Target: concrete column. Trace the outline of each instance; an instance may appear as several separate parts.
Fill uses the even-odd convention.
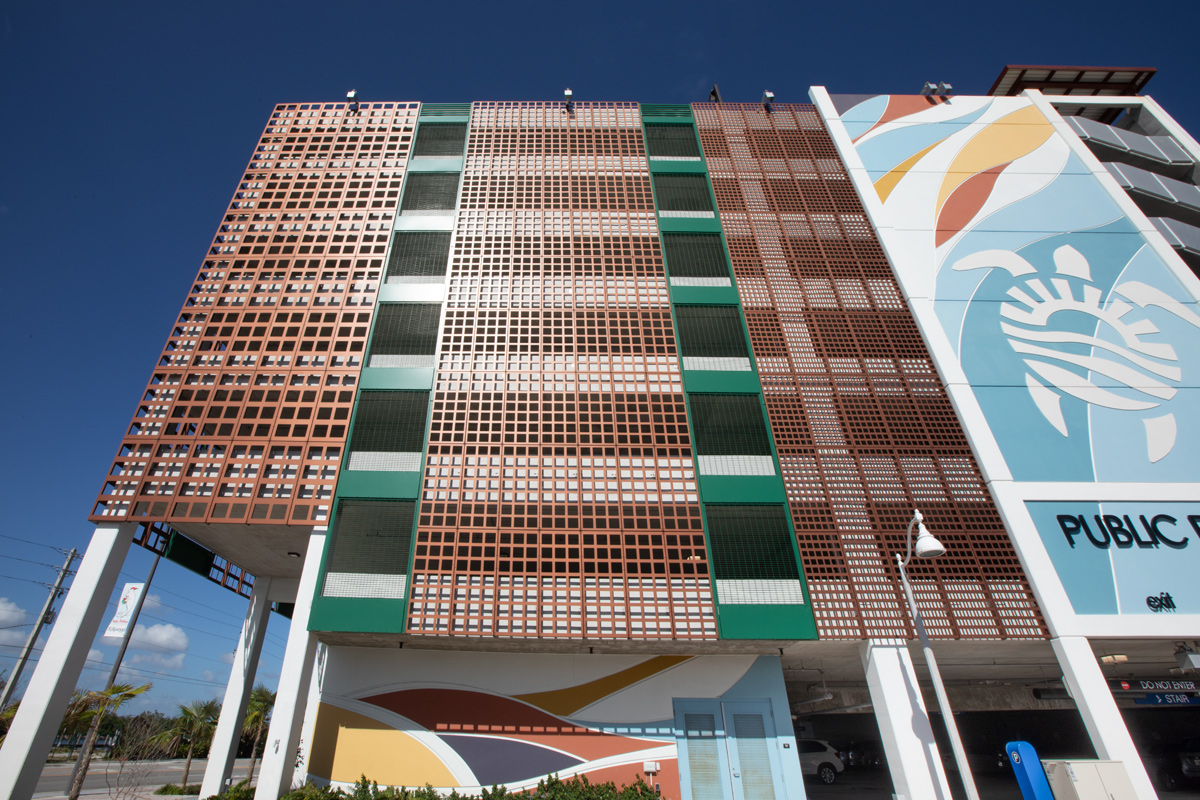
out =
[[[1064,682],[1080,713],[1099,759],[1120,761],[1124,763],[1138,798],[1155,800],[1157,796],[1091,647],[1084,636],[1065,636],[1051,639],[1051,643],[1062,670]]]
[[[860,652],[877,721],[897,800],[951,800],[950,790],[906,642],[902,640],[868,640],[860,645]]]
[[[135,524],[97,527],[42,652],[0,753],[0,797],[22,800],[31,798],[72,693],[76,685],[133,539]]]
[[[290,789],[293,776],[316,647],[316,637],[308,631],[308,623],[327,535],[326,528],[313,528],[307,548],[279,680],[275,704],[264,750],[255,796],[255,800],[274,800]]]
[[[257,576],[249,602],[235,654],[218,724],[214,734],[200,793],[205,798],[218,794],[224,789],[226,779],[230,778],[240,739],[250,694],[252,690],[269,618],[271,603],[269,598],[272,582],[269,577]]]

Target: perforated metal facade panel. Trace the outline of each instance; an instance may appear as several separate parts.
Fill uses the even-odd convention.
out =
[[[716,630],[693,460],[650,181],[636,103],[576,103],[569,115],[559,103],[476,103],[472,112],[449,278],[414,559],[408,633],[542,638],[715,639]]]
[[[1045,625],[1004,527],[987,493],[959,423],[838,155],[813,106],[774,104],[770,113],[758,104],[695,104],[693,108],[754,350],[820,635],[835,638],[912,636],[892,554],[905,551],[905,531],[913,509],[918,507],[950,551],[935,561],[916,562],[908,569],[931,636],[1017,638],[1046,636]]]
[[[205,543],[204,526],[225,524],[310,525],[327,519],[374,302],[382,277],[384,254],[395,214],[417,112],[417,103],[364,104],[356,115],[344,103],[276,105],[222,220],[161,355],[90,517],[93,522],[164,521]]]

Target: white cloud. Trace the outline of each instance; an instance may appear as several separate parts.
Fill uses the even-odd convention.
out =
[[[186,653],[180,652],[168,656],[163,654],[151,652],[152,653],[135,653],[127,660],[131,666],[144,668],[156,671],[179,671],[183,669]]]
[[[233,664],[235,655],[235,651],[227,651],[229,652],[224,652],[218,657],[223,663],[231,665]]]
[[[95,648],[91,648],[87,656],[86,661],[89,666],[99,666],[103,664],[105,660],[105,656],[103,652]]]
[[[217,675],[213,671],[208,669],[204,669],[201,674],[201,679],[205,681],[214,682],[218,682]]]
[[[168,613],[172,610],[162,602],[161,596],[153,594],[147,594],[143,602],[142,611],[152,611]]]
[[[33,615],[28,612],[6,597],[0,597],[0,645],[23,646],[28,637],[30,630],[26,624],[33,622]]]
[[[183,653],[187,651],[189,646],[189,639],[186,633],[178,626],[168,623],[159,623],[148,627],[141,624],[137,625],[130,641],[130,648],[158,653]]]

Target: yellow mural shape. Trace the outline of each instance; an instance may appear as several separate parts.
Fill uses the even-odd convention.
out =
[[[881,201],[885,202],[892,191],[904,176],[927,154],[942,143],[946,139],[941,139],[923,149],[899,164],[874,183],[874,186]]]
[[[1030,105],[996,120],[988,125],[965,145],[952,162],[943,180],[938,196],[934,218],[938,216],[947,198],[965,181],[977,174],[1009,162],[1033,152],[1051,137],[1053,129],[1050,123],[1035,106]]]
[[[604,677],[579,685],[556,690],[514,696],[514,699],[520,700],[559,716],[567,716],[609,695],[690,659],[690,656],[657,656],[639,664]]]
[[[413,736],[372,718],[321,702],[307,766],[308,774],[340,782],[355,782],[363,775],[381,785],[402,786],[422,786],[426,784],[442,787],[456,787],[461,785],[438,757]]]

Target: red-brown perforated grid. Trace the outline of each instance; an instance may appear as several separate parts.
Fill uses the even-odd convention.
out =
[[[694,104],[694,109],[763,386],[820,636],[827,638],[912,636],[893,555],[906,549],[906,527],[916,507],[949,552],[935,561],[914,562],[909,569],[918,603],[932,636],[963,638],[1041,638],[1047,635],[1043,619],[931,360],[833,144],[813,106],[774,104],[769,112],[759,104]]]
[[[276,105],[180,313],[90,518],[96,522],[163,521],[182,531],[203,524],[314,524],[327,518],[370,321],[417,113],[417,103],[362,104],[356,114],[344,103]]]
[[[641,125],[637,104],[576,103],[570,113],[557,103],[476,103],[472,113],[440,346],[424,490],[419,516],[408,629],[411,633],[552,638],[685,639],[716,637],[696,479]]]

